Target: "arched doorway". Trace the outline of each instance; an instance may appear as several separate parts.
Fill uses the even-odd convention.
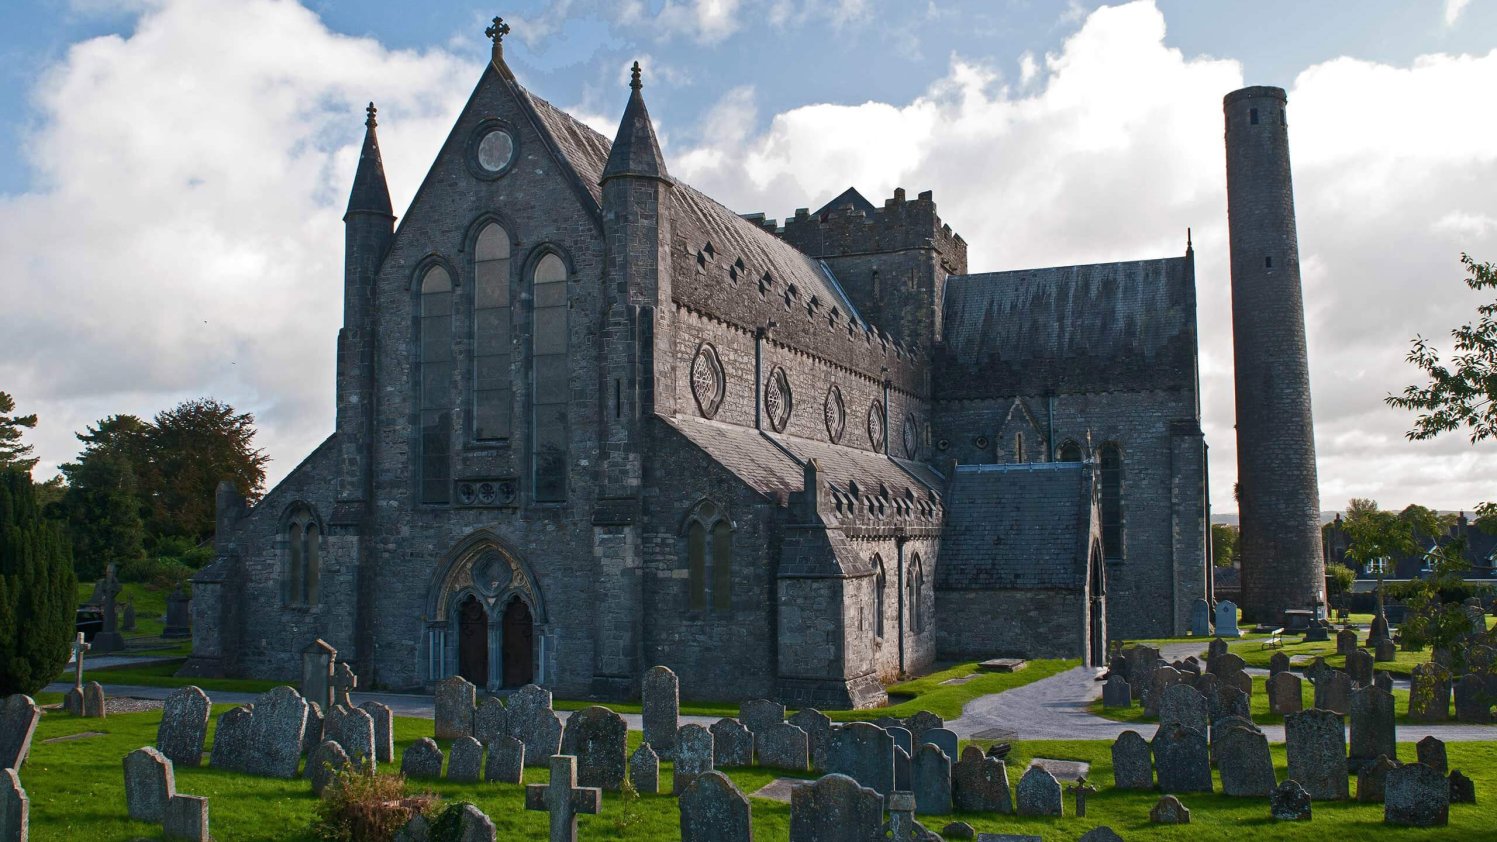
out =
[[[1094,544],[1090,552],[1089,567],[1089,591],[1090,603],[1088,615],[1089,623],[1088,633],[1090,666],[1099,666],[1107,664],[1106,584],[1105,571],[1100,547]]]
[[[503,637],[502,656],[503,687],[518,687],[534,682],[533,619],[529,606],[517,596],[513,596],[505,606],[502,619],[502,631]]]
[[[489,625],[487,611],[476,597],[469,595],[460,604],[458,610],[458,673],[477,687],[486,687],[488,683],[489,661]]]

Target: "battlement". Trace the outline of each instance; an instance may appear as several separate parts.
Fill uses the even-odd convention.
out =
[[[748,217],[808,255],[819,258],[886,253],[919,249],[935,249],[950,273],[960,274],[966,271],[967,245],[964,239],[939,217],[932,191],[923,191],[913,200],[907,199],[904,188],[899,188],[878,208],[851,189],[815,213],[802,207],[778,229],[760,213]]]

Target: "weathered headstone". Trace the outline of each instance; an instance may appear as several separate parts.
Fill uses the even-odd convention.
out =
[[[1220,600],[1215,607],[1215,631],[1218,637],[1227,638],[1237,638],[1241,636],[1237,619],[1238,606],[1230,600]]]
[[[1367,645],[1373,646],[1383,641],[1391,641],[1389,623],[1385,615],[1380,610],[1370,625],[1369,634],[1367,640]]]
[[[1211,635],[1210,617],[1211,611],[1209,603],[1204,598],[1196,598],[1191,602],[1190,617],[1190,628],[1192,636],[1201,637],[1206,637]]]
[[[1450,803],[1475,804],[1476,800],[1474,782],[1458,770],[1452,770],[1448,776]]]
[[[1187,658],[1174,662],[1173,666],[1177,670],[1192,676],[1198,676],[1204,673],[1204,668],[1201,662],[1194,656],[1188,656]]]
[[[1091,829],[1078,838],[1078,842],[1123,842],[1122,837],[1109,827],[1104,825]]]
[[[1150,675],[1148,688],[1142,700],[1142,706],[1146,715],[1152,717],[1157,717],[1164,693],[1168,687],[1183,682],[1186,677],[1183,673],[1168,666],[1162,666],[1153,671]]]
[[[0,840],[7,842],[27,842],[29,835],[29,799],[22,785],[15,767],[6,767],[0,770]]]
[[[641,714],[643,729],[643,739],[650,744],[659,757],[670,758],[673,752],[679,721],[679,680],[675,673],[665,666],[654,666],[645,673],[641,683]]]
[[[968,746],[963,752],[960,760],[952,765],[952,793],[955,810],[963,812],[992,812],[1008,814],[1014,812],[1005,764],[1002,760],[984,755],[981,749],[974,746]]]
[[[1154,807],[1150,809],[1149,817],[1150,823],[1171,825],[1186,824],[1190,823],[1190,811],[1180,802],[1176,796],[1167,794],[1161,797]]]
[[[1270,658],[1270,675],[1276,675],[1279,673],[1289,671],[1291,667],[1290,657],[1285,653],[1280,651],[1274,653]]]
[[[1336,634],[1336,654],[1344,656],[1349,655],[1357,649],[1358,645],[1358,638],[1356,632],[1350,629],[1343,629]]]
[[[866,722],[854,722],[834,730],[828,753],[828,772],[845,775],[862,785],[870,787],[882,795],[886,795],[894,790],[894,739],[883,729]]]
[[[375,760],[381,763],[393,762],[394,758],[393,739],[393,712],[387,705],[377,702],[370,701],[363,704],[359,707],[370,715],[374,729]]]
[[[209,803],[206,797],[178,794],[169,799],[163,824],[164,838],[168,840],[183,840],[183,842],[211,842],[209,819]]]
[[[878,838],[883,824],[884,797],[873,789],[861,786],[853,778],[833,772],[808,785],[796,787],[791,794],[790,838],[796,842],[864,842]]]
[[[1136,731],[1128,730],[1121,733],[1111,746],[1112,762],[1115,788],[1129,790],[1148,790],[1154,788],[1154,777],[1149,743]]]
[[[1151,742],[1151,747],[1159,788],[1166,792],[1212,792],[1212,783],[1207,736],[1199,730],[1178,725],[1161,725]]]
[[[1369,686],[1372,682],[1372,676],[1374,669],[1374,658],[1367,650],[1358,648],[1346,656],[1346,673],[1350,678],[1354,687],[1360,687]]]
[[[1315,801],[1345,801],[1349,795],[1345,730],[1341,716],[1331,711],[1317,708],[1290,715],[1285,718],[1286,748],[1288,776],[1303,786]]]
[[[1433,663],[1423,663],[1415,666],[1411,672],[1411,684],[1408,708],[1408,717],[1411,721],[1428,722],[1446,721],[1449,717],[1451,697],[1450,673],[1445,668]]]
[[[473,728],[472,735],[482,744],[486,746],[500,736],[508,734],[507,725],[507,711],[502,701],[495,696],[485,696],[478,704],[473,717]]]
[[[233,708],[220,715],[216,724],[209,762],[213,767],[243,772],[252,738],[251,731],[254,713],[252,704]]]
[[[1430,766],[1443,775],[1447,773],[1448,769],[1447,752],[1445,742],[1429,734],[1416,744],[1417,762]]]
[[[353,763],[360,766],[377,761],[376,732],[373,717],[366,711],[360,708],[348,708],[337,704],[327,715],[324,725],[324,738],[337,741],[344,749]]]
[[[1019,816],[1063,816],[1063,801],[1061,787],[1056,778],[1046,770],[1039,766],[1031,766],[1023,774],[1017,786],[1015,800]]]
[[[1196,690],[1187,684],[1175,684],[1166,689],[1159,706],[1159,722],[1161,726],[1179,724],[1205,734],[1210,724],[1206,699]]]
[[[1393,688],[1393,682],[1391,674],[1387,671],[1383,670],[1379,670],[1374,673],[1373,685],[1381,689],[1391,693]]]
[[[124,639],[118,628],[118,620],[116,600],[122,588],[117,578],[115,563],[109,563],[106,569],[106,576],[100,588],[102,598],[103,628],[95,634],[92,643],[95,652],[104,653],[123,651],[125,647]]]
[[[552,709],[552,695],[550,691],[533,684],[528,684],[512,694],[508,700],[506,722],[509,735],[521,740],[525,745],[525,761],[527,766],[548,766],[550,757],[559,752],[562,729],[561,723]]]
[[[755,736],[737,719],[723,718],[710,726],[714,742],[714,768],[746,767],[752,765]]]
[[[162,637],[170,639],[191,637],[191,600],[183,585],[179,584],[173,592],[167,597],[166,616]]]
[[[333,705],[352,708],[351,692],[358,684],[357,677],[348,663],[341,662],[336,665],[331,682],[333,699]]]
[[[764,733],[755,736],[758,747],[758,761],[761,766],[804,773],[807,769],[809,762],[808,738],[803,730],[787,721],[769,726]]]
[[[940,836],[945,840],[975,840],[977,835],[975,829],[968,822],[951,822],[942,828]]]
[[[1226,685],[1218,687],[1216,695],[1216,706],[1211,712],[1213,720],[1228,716],[1250,717],[1251,704],[1249,691],[1252,685],[1250,676],[1245,673],[1239,673],[1233,678],[1239,686]]]
[[[1421,827],[1445,826],[1448,822],[1449,806],[1449,785],[1446,777],[1434,769],[1421,763],[1405,764],[1389,771],[1385,780],[1384,795],[1384,823],[1391,825]]]
[[[1384,663],[1395,661],[1397,657],[1397,647],[1392,640],[1386,638],[1378,641],[1375,645],[1374,654],[1374,661]]]
[[[673,793],[679,795],[699,776],[713,770],[714,745],[712,732],[703,726],[696,724],[688,724],[678,728],[676,743],[676,753],[673,763]]]
[[[1335,671],[1325,674],[1315,685],[1314,694],[1315,708],[1345,715],[1350,712],[1350,696],[1354,685],[1346,673]],[[1311,787],[1312,797],[1319,799]]]
[[[885,728],[893,740],[896,747],[904,749],[908,753],[913,752],[914,742],[912,733],[900,725],[893,725]]]
[[[609,708],[601,706],[591,706],[571,715],[566,724],[563,739],[563,753],[577,757],[578,780],[580,786],[600,788],[605,791],[616,792],[621,789],[626,775],[627,753],[627,726],[623,718]]]
[[[1234,653],[1227,652],[1209,659],[1207,668],[1208,672],[1217,675],[1219,680],[1224,681],[1241,672],[1246,668],[1246,663],[1242,658]]]
[[[1102,700],[1105,708],[1132,708],[1132,699],[1131,690],[1127,682],[1121,674],[1111,674],[1103,686]]]
[[[578,787],[576,781],[576,758],[566,755],[555,755],[549,758],[550,775],[548,784],[531,784],[526,786],[525,809],[549,812],[549,842],[577,842],[577,817],[578,813],[593,814],[600,812],[602,801],[601,789]]]
[[[23,694],[14,694],[6,697],[0,705],[0,768],[20,769],[25,761],[42,711],[32,698]]]
[[[476,687],[460,675],[455,675],[435,683],[435,735],[437,739],[452,739],[472,735],[475,707]]]
[[[524,750],[524,743],[513,737],[501,735],[486,745],[487,757],[485,763],[485,781],[519,784],[523,782],[523,772],[525,763]]]
[[[302,650],[302,672],[300,690],[302,696],[310,702],[316,703],[324,711],[329,710],[333,703],[333,688],[332,681],[337,650],[319,637]]]
[[[290,686],[279,686],[259,696],[254,704],[254,715],[250,718],[248,751],[242,771],[255,775],[288,779],[296,778],[302,755],[302,741],[309,704]]]
[[[912,758],[898,744],[893,747],[894,763],[894,791],[909,791],[912,785],[911,780],[911,768]]]
[[[1374,686],[1367,686],[1354,691],[1351,698],[1349,759],[1355,766],[1370,762],[1381,754],[1397,761],[1397,753],[1394,697],[1391,693]]]
[[[1455,683],[1453,690],[1455,714],[1457,720],[1467,723],[1485,724],[1492,721],[1492,704],[1497,700],[1490,691],[1487,676],[1471,673]]]
[[[1208,661],[1220,655],[1225,654],[1229,651],[1228,643],[1219,636],[1212,639],[1208,645],[1207,656]]]
[[[1387,773],[1400,764],[1384,755],[1380,755],[1373,761],[1363,765],[1357,774],[1357,801],[1361,803],[1382,803],[1385,792]]]
[[[886,838],[892,842],[929,842],[937,838],[915,819],[916,805],[914,794],[907,791],[898,791],[890,795],[889,802],[889,820],[881,832],[879,838]]]
[[[812,770],[816,772],[825,772],[827,750],[829,746],[832,726],[829,718],[820,711],[812,708],[805,708],[798,711],[788,721],[805,731],[807,735]]]
[[[68,690],[64,697],[63,708],[66,712],[76,716],[83,716],[82,698],[85,655],[92,648],[91,644],[85,641],[85,636],[83,632],[77,632],[75,641],[70,648],[73,654],[74,676],[74,686]]]
[[[1127,671],[1126,678],[1134,695],[1135,701],[1141,702],[1150,688],[1150,678],[1160,659],[1160,650],[1155,647],[1139,644],[1123,650],[1127,663]]]
[[[443,753],[435,741],[430,738],[421,738],[404,750],[401,762],[401,773],[404,777],[412,779],[437,779],[442,775]]]
[[[697,778],[679,798],[681,842],[751,842],[753,835],[751,810],[748,799],[728,777],[720,772],[712,771]]]
[[[1223,794],[1238,797],[1267,797],[1275,789],[1276,779],[1267,739],[1262,732],[1234,725],[1218,736],[1213,744],[1221,780]]]
[[[128,815],[133,820],[159,824],[165,817],[166,805],[175,793],[174,772],[171,760],[152,747],[143,747],[132,752],[124,757],[124,785]]]
[[[944,815],[951,812],[953,803],[952,766],[950,758],[936,745],[927,742],[918,749],[912,761],[912,788],[916,801],[917,812],[924,815]]]
[[[309,701],[307,715],[303,730],[302,749],[303,754],[308,756],[319,746],[324,739],[324,730],[325,718],[322,710],[316,702]]]
[[[480,809],[475,804],[467,803],[462,806],[458,821],[458,831],[455,842],[496,842],[496,829],[491,819]]]
[[[905,718],[903,725],[912,735],[917,748],[923,741],[922,736],[926,731],[945,727],[945,721],[941,716],[926,710],[922,710]]]
[[[130,632],[136,630],[136,626],[137,620],[133,597],[126,602],[123,608],[121,626],[120,624],[121,631]]]
[[[785,720],[785,708],[783,704],[763,699],[758,699],[740,703],[739,720],[749,731],[755,735],[756,743],[759,734],[771,725],[776,724]]]
[[[1312,799],[1310,793],[1294,779],[1287,779],[1270,793],[1270,814],[1274,821],[1309,821],[1312,817]]]
[[[1316,656],[1304,670],[1304,676],[1314,684],[1318,685],[1322,681],[1324,677],[1333,673],[1334,671],[1327,663],[1323,657]]]
[[[306,762],[305,775],[310,781],[313,793],[320,796],[324,790],[335,778],[338,773],[351,766],[351,761],[342,746],[334,740],[324,740],[309,754]]]
[[[1066,788],[1066,791],[1074,796],[1076,806],[1074,814],[1077,818],[1084,818],[1086,814],[1086,804],[1088,796],[1097,794],[1100,790],[1095,786],[1089,784],[1085,776],[1082,776]]]
[[[917,743],[926,744],[932,744],[938,747],[950,758],[954,760],[959,757],[958,749],[959,741],[957,734],[949,729],[942,727],[925,730],[917,739]]]
[[[101,684],[95,680],[85,683],[83,690],[83,716],[87,718],[105,718],[107,714],[106,694]]]
[[[654,795],[659,793],[659,771],[660,759],[647,741],[642,743],[630,756],[628,763],[628,776],[636,791],[640,794]]]
[[[415,813],[402,829],[398,831],[394,838],[394,842],[430,842],[431,829],[429,821],[421,813]]]
[[[483,767],[483,747],[474,737],[459,737],[452,743],[449,753],[446,775],[447,780],[458,782],[476,782],[480,780]]]
[[[1284,715],[1301,711],[1303,707],[1303,687],[1301,678],[1288,670],[1271,675],[1266,684],[1267,697],[1270,713]]]

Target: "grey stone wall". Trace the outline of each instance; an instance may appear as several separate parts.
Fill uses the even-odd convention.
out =
[[[995,590],[991,591],[940,591],[937,595],[937,644],[943,658],[966,659],[999,657],[1050,658],[1087,658],[1085,637],[1087,609],[1086,593],[1078,591],[1019,590]]]

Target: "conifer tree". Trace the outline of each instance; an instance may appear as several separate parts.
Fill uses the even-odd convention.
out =
[[[6,415],[14,410],[15,406],[12,396],[0,390],[0,470],[13,467],[29,472],[39,460],[31,456],[33,449],[31,445],[21,443],[21,437],[24,430],[34,428],[37,422],[37,415]]]
[[[68,660],[68,643],[74,634],[77,590],[69,543],[60,524],[42,516],[30,475],[13,467],[0,472],[0,696],[37,692],[58,675]]]

